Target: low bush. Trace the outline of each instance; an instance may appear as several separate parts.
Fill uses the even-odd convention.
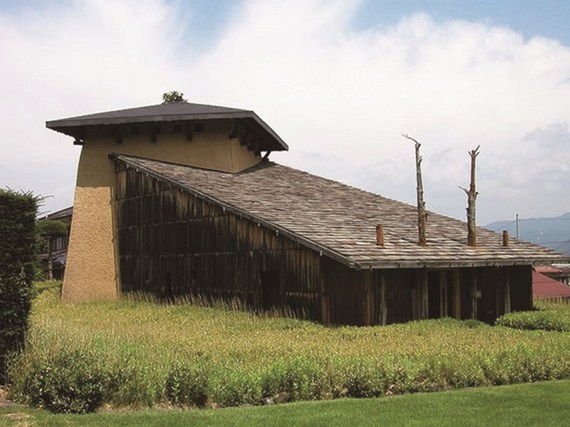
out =
[[[570,332],[570,304],[564,303],[548,303],[542,302],[537,304],[537,310],[524,312],[518,312],[506,314],[497,320],[496,324],[516,329],[529,330],[542,330],[551,331]]]
[[[92,412],[100,406],[107,391],[107,381],[94,356],[77,349],[54,354],[52,358],[16,358],[14,364],[11,369],[18,372],[18,381],[14,382],[12,393],[17,398],[33,406],[46,409],[52,412],[63,413],[83,413]]]
[[[209,375],[204,366],[198,366],[190,364],[178,362],[171,367],[166,376],[165,391],[167,399],[173,404],[177,405],[202,407],[205,406],[208,398],[208,379]]]

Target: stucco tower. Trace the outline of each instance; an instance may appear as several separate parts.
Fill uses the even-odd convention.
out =
[[[238,173],[260,163],[271,151],[288,150],[287,146],[275,132],[252,111],[182,102],[100,113],[46,122],[48,128],[65,134],[74,138],[74,144],[82,146],[77,176],[69,249],[62,294],[64,300],[75,301],[111,300],[117,298],[121,290],[117,258],[117,238],[113,208],[114,192],[116,183],[114,164],[108,154],[118,153],[232,173]]]

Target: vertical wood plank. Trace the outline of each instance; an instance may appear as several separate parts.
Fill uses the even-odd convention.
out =
[[[505,269],[504,280],[504,310],[505,314],[510,313],[511,311],[511,303],[510,282],[510,271],[509,269]]]
[[[386,325],[387,317],[386,291],[386,281],[384,271],[380,275],[380,289],[379,296],[380,300],[379,309],[379,324],[383,326]]]
[[[454,318],[460,320],[461,318],[461,278],[460,271],[456,269],[453,271],[454,293],[454,310],[453,314]]]

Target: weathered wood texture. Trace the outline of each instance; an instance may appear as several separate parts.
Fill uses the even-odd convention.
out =
[[[377,270],[351,268],[236,214],[227,212],[224,208],[118,163],[115,207],[118,243],[121,292],[143,292],[166,298],[188,295],[198,295],[208,298],[237,298],[254,309],[280,308],[287,307],[310,318],[328,323],[364,325],[386,324],[449,316],[464,319],[473,318],[492,323],[496,317],[507,311],[527,309],[532,306],[531,267],[493,267],[442,269],[424,269],[400,268]]]
[[[237,216],[229,214],[219,207],[130,169],[121,168],[117,171],[116,212],[118,237],[120,277],[122,292],[147,292],[166,298],[192,294],[215,298],[238,298],[247,304],[257,307],[267,306],[267,300],[278,306],[287,306],[296,311],[306,311],[311,318],[321,319],[321,290],[319,278],[320,255]],[[262,283],[262,279],[275,281],[269,285]],[[276,273],[262,275],[265,271]]]

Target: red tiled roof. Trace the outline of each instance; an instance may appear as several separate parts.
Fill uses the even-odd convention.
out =
[[[538,266],[535,268],[537,272],[542,274],[555,273],[562,273],[563,271],[561,268],[553,266]]]
[[[570,298],[570,287],[547,276],[538,272],[533,270],[533,296],[540,298],[563,297]]]

